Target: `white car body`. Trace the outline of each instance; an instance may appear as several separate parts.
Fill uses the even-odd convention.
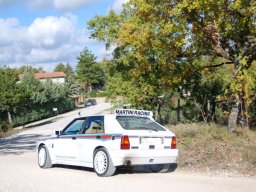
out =
[[[114,167],[126,165],[141,165],[164,164],[170,164],[175,163],[178,155],[178,149],[176,149],[176,141],[175,134],[159,124],[153,119],[152,112],[139,110],[119,109],[121,110],[116,110],[115,114],[102,115],[98,115],[86,117],[76,118],[63,130],[62,134],[56,133],[58,134],[39,140],[37,143],[37,154],[39,154],[39,150],[41,146],[46,146],[50,160],[50,164],[62,164],[80,166],[94,168],[94,159],[95,151],[98,149],[104,148],[112,161]],[[157,127],[158,130],[147,128],[147,126],[143,127],[139,127],[133,130],[123,128],[125,123],[137,124],[141,121],[146,122]],[[67,131],[73,129],[72,127],[81,127],[78,133]],[[97,123],[103,120],[102,125],[94,125],[96,121]],[[90,128],[87,121],[90,121]],[[126,149],[121,149],[123,147]]]

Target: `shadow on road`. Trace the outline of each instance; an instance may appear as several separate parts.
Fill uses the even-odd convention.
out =
[[[41,120],[37,122],[33,122],[28,124],[23,127],[26,128],[30,128],[39,127],[44,125],[48,125],[49,124],[54,123],[60,119],[64,118],[61,116],[60,117],[56,116],[57,117],[51,117],[51,119],[49,120]]]
[[[35,123],[32,125],[25,126],[25,128],[30,128],[37,127],[49,124],[53,123],[53,121],[51,120],[47,121],[38,123]]]
[[[10,155],[8,154],[19,155],[25,153],[23,152],[33,151],[35,150],[36,142],[40,138],[45,136],[37,134],[25,134],[23,135],[18,135],[4,139],[0,140],[0,156],[3,155]]]
[[[153,167],[150,165],[142,165],[140,166],[133,166],[129,167],[125,166],[123,167],[118,167],[114,175],[114,176],[126,174],[134,174],[157,173],[161,171],[156,171],[156,169],[153,165]],[[57,164],[59,165],[54,165],[55,168],[62,168],[74,170],[79,170],[89,172],[94,172],[93,168],[82,167],[78,166],[61,165]],[[166,172],[166,173],[170,173],[175,171],[177,167],[177,165],[175,162],[173,165],[172,163],[170,167]]]

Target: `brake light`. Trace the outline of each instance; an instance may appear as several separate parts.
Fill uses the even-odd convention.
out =
[[[127,135],[123,135],[121,138],[121,149],[124,150],[129,150],[130,148],[130,144],[129,137]]]
[[[176,137],[172,137],[171,148],[172,149],[176,149]]]

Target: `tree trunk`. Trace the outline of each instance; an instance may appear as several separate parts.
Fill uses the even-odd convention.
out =
[[[162,123],[161,112],[161,105],[158,101],[157,103],[156,112],[156,121],[160,123]]]
[[[234,105],[231,110],[231,113],[229,117],[228,124],[228,128],[230,132],[234,132],[236,128],[236,124],[239,111],[237,105]]]
[[[180,121],[180,98],[178,99],[177,110],[177,122],[179,125]]]
[[[12,119],[11,113],[9,109],[7,110],[8,120],[11,125],[13,124]]]
[[[207,122],[209,122],[211,117],[211,103],[209,102],[211,102],[209,98],[207,101]]]
[[[211,121],[216,123],[217,122],[216,115],[216,103],[214,98],[213,97],[211,104],[212,102],[211,116]]]
[[[246,124],[245,128],[249,129],[249,123],[248,110],[247,105],[245,102],[244,104],[246,116]]]

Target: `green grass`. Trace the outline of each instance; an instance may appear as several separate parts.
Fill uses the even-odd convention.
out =
[[[177,137],[177,146],[179,150],[179,156],[177,160],[179,168],[183,169],[187,169],[203,171],[203,170],[222,171],[228,171],[241,174],[250,175],[256,175],[256,132],[251,130],[241,129],[237,129],[236,133],[229,133],[226,127],[220,126],[213,124],[203,124],[198,123],[196,124],[183,124],[175,126],[169,125],[169,129],[175,133]]]

